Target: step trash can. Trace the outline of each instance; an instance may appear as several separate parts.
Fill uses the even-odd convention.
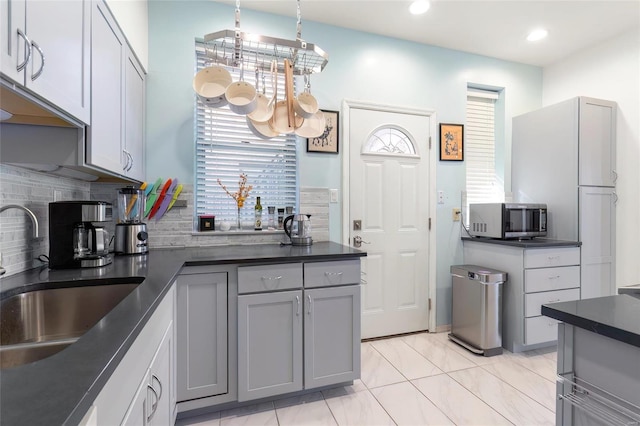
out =
[[[502,354],[502,287],[507,279],[507,273],[489,268],[473,265],[455,265],[450,268],[452,279],[452,321],[450,339],[474,353],[487,357]]]

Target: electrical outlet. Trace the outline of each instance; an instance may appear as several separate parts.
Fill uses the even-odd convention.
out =
[[[440,190],[439,192],[438,190],[438,204],[444,204],[444,191]]]
[[[453,208],[452,211],[452,220],[455,222],[460,221],[461,217],[461,210],[458,208]]]

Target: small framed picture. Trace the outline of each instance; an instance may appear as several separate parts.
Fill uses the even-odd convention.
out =
[[[440,161],[464,161],[464,126],[461,124],[440,123]]]
[[[307,139],[307,152],[312,152],[338,154],[339,150],[339,112],[337,111],[322,110],[325,118],[325,128],[323,133],[321,136]]]

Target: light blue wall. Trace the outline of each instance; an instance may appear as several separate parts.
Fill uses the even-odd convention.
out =
[[[511,170],[505,159],[510,158],[511,117],[540,107],[542,95],[542,69],[481,56],[310,22],[303,20],[302,37],[318,45],[329,54],[329,62],[322,74],[312,76],[312,90],[323,109],[340,110],[343,98],[415,108],[435,110],[438,122],[465,123],[466,85],[471,84],[504,88],[504,128],[499,133],[498,170],[508,176]],[[233,28],[234,12],[232,7],[208,1],[185,1],[149,0],[149,71],[147,85],[147,178],[152,180],[160,176],[176,176],[183,182],[193,182],[194,175],[193,110],[194,39],[219,30]],[[436,228],[437,272],[437,325],[450,324],[451,283],[448,267],[463,261],[459,225],[451,220],[451,208],[460,206],[460,197],[465,185],[465,162],[437,162],[437,189],[445,192],[445,203],[437,206]],[[306,187],[341,188],[342,155],[310,154],[300,147],[300,185]],[[242,9],[241,26],[244,31],[295,40],[296,27],[294,19]],[[341,204],[331,204],[330,236],[333,241],[341,241]]]

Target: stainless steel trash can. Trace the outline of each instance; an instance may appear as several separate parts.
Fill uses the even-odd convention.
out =
[[[452,327],[448,338],[475,353],[486,356],[494,356],[502,353],[502,286],[507,279],[507,273],[505,272],[474,265],[455,265],[450,268],[452,279]]]

